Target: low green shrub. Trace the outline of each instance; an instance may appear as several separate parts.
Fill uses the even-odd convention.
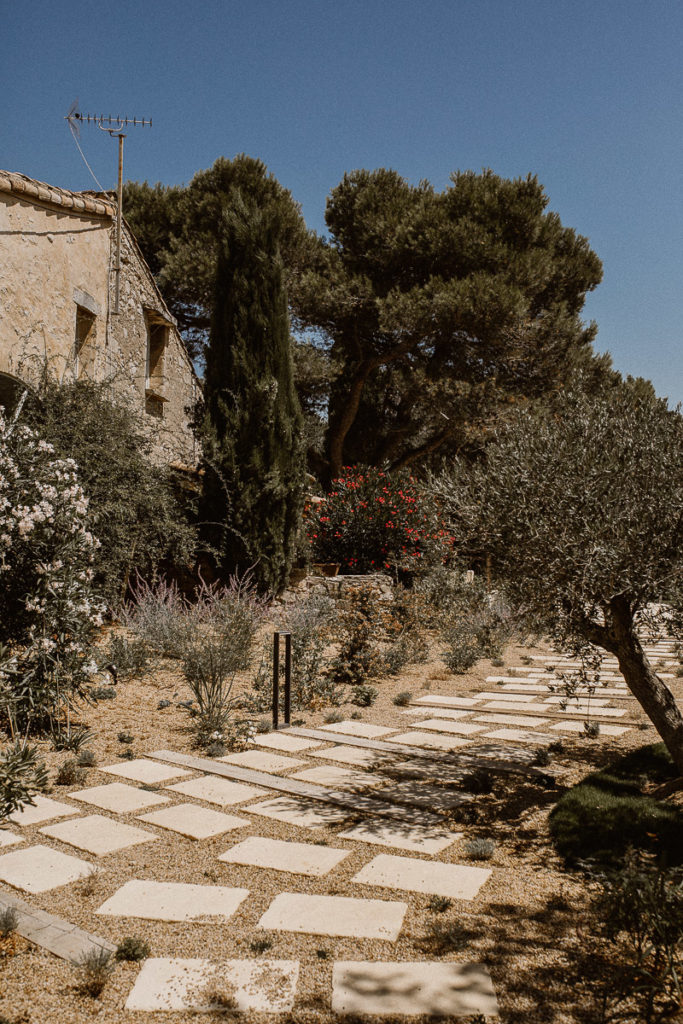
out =
[[[352,703],[362,707],[368,707],[375,703],[379,695],[379,690],[375,687],[365,684],[360,684],[353,687],[352,692]]]
[[[34,803],[33,797],[36,793],[46,790],[48,783],[48,776],[45,767],[38,759],[37,750],[18,740],[14,745],[7,748],[0,755],[0,823],[25,805]]]
[[[113,636],[109,643],[106,656],[109,662],[114,665],[118,674],[122,678],[135,678],[141,676],[149,666],[150,660],[149,651],[144,641],[137,637],[130,639],[123,636]]]
[[[393,703],[395,706],[402,707],[408,706],[411,702],[413,698],[413,693],[410,691],[402,691],[393,697]]]
[[[87,743],[93,738],[93,733],[87,726],[74,726],[70,725],[64,726],[60,724],[53,728],[50,734],[53,747],[56,751],[69,750],[77,753]]]
[[[488,860],[492,859],[495,853],[496,847],[495,841],[484,838],[476,838],[465,843],[465,852],[468,857],[475,860]]]
[[[56,785],[65,786],[77,785],[82,783],[86,777],[86,772],[84,768],[79,765],[77,760],[73,758],[68,758],[59,768],[56,775],[55,780]]]
[[[428,901],[428,909],[434,913],[442,913],[451,908],[453,901],[447,897],[439,895],[431,895]]]
[[[454,674],[462,674],[474,666],[481,655],[477,638],[469,627],[457,624],[443,631],[442,638],[446,645],[446,649],[442,654],[442,658],[447,668]]]
[[[94,998],[99,997],[114,970],[114,964],[112,955],[110,951],[99,947],[93,947],[87,952],[82,954],[75,964],[79,977],[79,986],[80,991]]]
[[[118,945],[115,954],[116,961],[124,961],[137,962],[150,957],[150,947],[146,940],[139,937],[129,936],[123,939]]]
[[[19,923],[19,919],[17,911],[14,907],[9,906],[4,908],[0,912],[0,936],[6,938],[14,932],[17,928]]]

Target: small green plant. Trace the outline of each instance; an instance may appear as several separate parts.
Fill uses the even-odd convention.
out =
[[[449,671],[455,674],[462,674],[475,665],[480,656],[480,648],[475,635],[469,628],[459,624],[449,627],[443,634],[443,639],[447,645],[447,649],[442,653],[442,658]]]
[[[319,960],[328,960],[330,957],[330,952],[325,949],[316,949],[316,955]]]
[[[413,698],[413,693],[410,691],[402,691],[393,698],[393,703],[395,706],[402,707],[408,706],[411,702]]]
[[[464,928],[458,922],[435,920],[430,923],[427,933],[423,937],[423,944],[437,956],[444,956],[450,953],[459,952],[467,947],[469,940]]]
[[[99,686],[97,687],[93,687],[90,691],[90,696],[94,701],[111,700],[117,698],[117,690],[112,686]]]
[[[108,949],[93,946],[90,950],[82,954],[75,964],[79,977],[79,987],[80,991],[94,998],[99,997],[114,970],[114,964],[112,954]]]
[[[475,860],[491,860],[495,853],[496,845],[494,840],[482,838],[476,838],[465,843],[465,852],[468,857]]]
[[[79,767],[86,768],[94,767],[96,765],[97,761],[95,754],[90,750],[83,750],[78,753],[77,762]]]
[[[564,742],[558,739],[552,742],[548,747],[548,752],[552,754],[558,754],[564,752]]]
[[[132,744],[135,738],[132,734],[126,731],[120,731],[117,736],[118,742],[125,744]]]
[[[17,929],[19,922],[18,914],[15,908],[11,906],[6,906],[0,913],[0,936],[5,939]]]
[[[351,712],[350,716],[349,716],[351,720],[362,720],[363,716],[362,712],[357,710],[358,711],[355,711]]]
[[[134,760],[137,756],[130,746],[118,753],[118,758],[126,760]]]
[[[68,758],[60,767],[55,778],[56,785],[63,786],[68,786],[80,784],[85,780],[86,774],[85,769],[80,766],[77,760],[73,758]]]
[[[503,658],[499,657],[495,657],[491,659],[491,665],[497,668],[501,668],[505,667],[505,662]]]
[[[583,725],[583,731],[582,735],[586,738],[591,739],[595,739],[599,737],[600,733],[600,724],[597,722],[592,722],[586,721]]]
[[[227,748],[223,742],[219,740],[215,740],[206,747],[206,751],[207,756],[216,758],[224,756],[227,752]]]
[[[123,678],[133,678],[141,676],[148,667],[150,660],[148,647],[144,641],[138,637],[130,639],[120,636],[111,637],[107,653],[108,660],[114,665],[119,676]]]
[[[528,655],[521,655],[520,659],[523,665],[528,666],[532,665],[533,661],[533,659]]]
[[[256,727],[259,734],[265,734],[270,733],[273,729],[271,718],[263,717],[258,720]]]
[[[327,714],[324,719],[325,723],[330,724],[338,723],[344,720],[344,714],[338,711],[334,711]]]
[[[77,753],[87,743],[93,738],[93,734],[91,730],[85,726],[67,726],[57,725],[51,729],[51,740],[54,749],[58,751],[65,750],[69,750]]]
[[[452,907],[453,901],[447,897],[439,895],[431,895],[428,901],[428,909],[434,913],[443,913]]]
[[[27,803],[33,805],[33,795],[47,788],[48,776],[44,765],[38,761],[36,749],[18,740],[14,745],[7,748],[0,754],[0,823]]]
[[[379,695],[379,690],[375,687],[365,684],[358,684],[352,688],[352,703],[364,707],[368,707],[375,703]]]
[[[462,780],[462,784],[466,791],[476,794],[488,794],[492,792],[494,788],[494,779],[490,772],[483,768],[479,768],[465,775]]]
[[[249,945],[252,952],[257,953],[262,953],[267,951],[273,946],[273,940],[267,937],[259,937],[251,941]]]
[[[541,746],[536,750],[533,761],[533,764],[540,767],[544,767],[550,764],[551,758],[548,748]]]
[[[143,960],[150,956],[150,948],[148,943],[144,939],[134,936],[127,936],[118,945],[115,954],[116,961],[128,961],[135,962]]]

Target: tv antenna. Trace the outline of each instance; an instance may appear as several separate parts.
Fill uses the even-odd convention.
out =
[[[78,110],[79,103],[77,98],[65,117],[78,148],[91,174],[102,191],[104,191],[85,158],[78,141],[82,124],[94,125],[111,136],[118,138],[117,218],[116,238],[115,289],[114,313],[119,314],[121,259],[122,205],[122,185],[124,140],[128,133],[124,130],[130,127],[152,127],[152,119],[106,115],[83,114]]]

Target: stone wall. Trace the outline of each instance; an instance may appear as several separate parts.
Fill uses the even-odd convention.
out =
[[[289,604],[313,595],[326,596],[335,600],[342,598],[351,590],[363,587],[370,587],[376,594],[378,600],[386,602],[393,600],[393,585],[391,577],[383,574],[369,574],[367,575],[340,575],[333,577],[327,577],[311,575],[306,577],[298,583],[286,589],[280,598],[281,602]]]

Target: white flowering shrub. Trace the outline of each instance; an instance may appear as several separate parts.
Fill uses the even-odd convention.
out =
[[[10,653],[0,661],[0,713],[13,734],[61,722],[68,715],[73,699],[87,695],[90,677],[96,669],[91,644],[95,628],[102,623],[102,606],[94,597],[92,587],[92,565],[98,542],[89,530],[88,501],[80,485],[74,460],[56,458],[52,446],[37,437],[29,428],[9,423],[0,409],[0,644]]]

